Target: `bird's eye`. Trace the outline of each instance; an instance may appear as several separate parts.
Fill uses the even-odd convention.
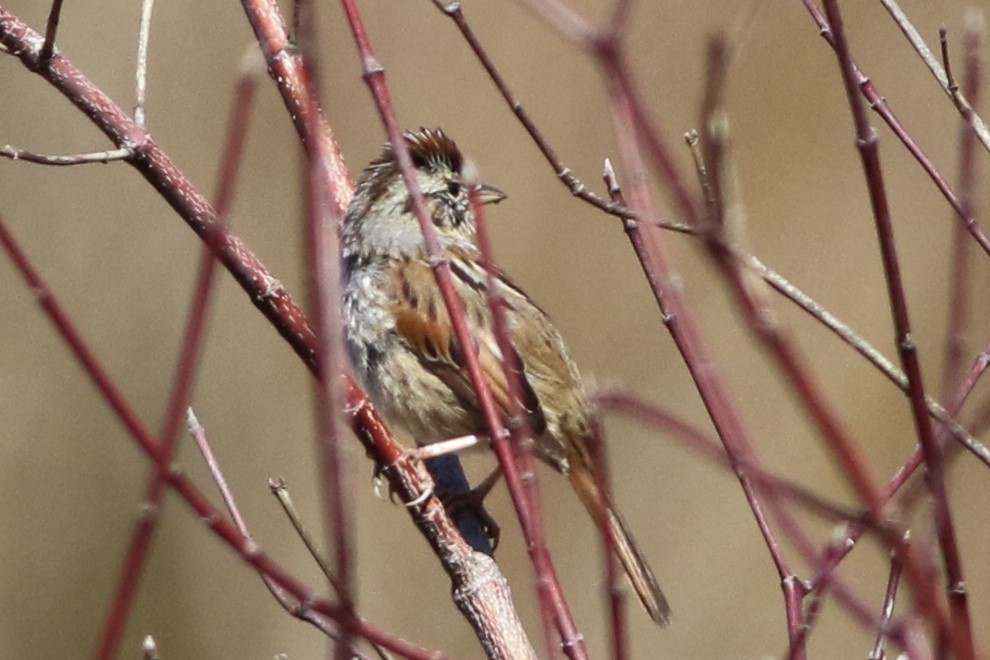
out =
[[[449,181],[447,185],[447,190],[450,195],[454,197],[459,196],[461,189],[461,184],[456,181]]]

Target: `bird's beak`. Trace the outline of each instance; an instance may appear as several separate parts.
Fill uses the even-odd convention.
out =
[[[477,200],[484,205],[498,203],[508,196],[500,190],[488,184],[479,184],[474,187],[474,191],[477,196]]]

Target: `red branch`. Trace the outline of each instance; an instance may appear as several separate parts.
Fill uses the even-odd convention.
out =
[[[856,85],[865,100],[869,103],[869,107],[879,115],[918,163],[956,213],[968,232],[986,254],[990,256],[990,239],[972,215],[966,213],[960,200],[946,180],[917,143],[912,138],[897,118],[889,104],[871,80],[851,59],[850,61]],[[837,47],[833,33],[826,18],[812,0],[801,0],[819,28],[819,34],[833,49]]]
[[[190,396],[195,368],[198,362],[206,320],[212,298],[216,261],[208,247],[204,246],[194,287],[194,297],[188,319],[167,408],[159,435],[162,440],[162,452],[147,482],[142,515],[134,530],[111,606],[108,611],[96,653],[97,658],[115,657],[131,608],[159,518],[159,511],[167,482],[167,472],[172,469],[171,463]],[[247,75],[239,82],[232,106],[225,152],[222,157],[217,195],[217,215],[222,223],[230,207],[246,135],[247,121],[256,82],[255,76]]]
[[[955,653],[962,659],[975,658],[975,651],[959,553],[945,486],[942,452],[927,416],[924,387],[916,346],[913,340],[904,290],[894,241],[893,230],[880,161],[877,136],[868,119],[866,107],[857,90],[856,70],[850,55],[837,2],[833,0],[824,0],[824,6],[834,41],[836,53],[854,122],[857,140],[874,216],[888,288],[901,362],[909,383],[909,398],[927,469],[928,484],[932,495],[937,533],[949,581],[948,587],[953,629],[950,642]],[[932,590],[933,584],[911,560],[910,552],[906,551],[898,558],[903,562],[905,571],[915,589],[920,602],[938,621],[942,617]],[[879,498],[876,493],[870,501],[871,509],[878,512]]]
[[[329,547],[333,548],[335,585],[347,616],[341,621],[341,639],[334,647],[335,660],[348,660],[352,654],[355,587],[352,544],[353,534],[349,483],[344,446],[346,431],[341,423],[344,405],[339,375],[348,372],[341,319],[342,295],[339,228],[343,217],[340,205],[334,202],[341,198],[340,189],[347,185],[336,185],[329,163],[340,163],[340,153],[330,151],[333,144],[327,138],[308,141],[304,183],[306,206],[306,224],[310,306],[314,317],[317,341],[317,451],[322,479],[325,528]],[[312,89],[303,98],[305,135],[327,135],[319,109],[318,74],[315,47],[313,12],[308,12],[304,23],[298,26],[304,60],[302,72],[308,75]]]
[[[36,294],[38,302],[94,384],[142,451],[157,464],[161,463],[164,455],[163,447],[144,426],[73,326],[45,283],[40,278],[0,217],[0,242],[32,291]],[[345,614],[340,607],[308,588],[303,582],[291,575],[264,553],[256,543],[246,538],[211,504],[206,496],[180,471],[170,469],[165,474],[168,483],[206,525],[246,561],[261,573],[270,578],[301,602],[309,603],[313,609],[336,620]],[[354,631],[365,638],[397,653],[423,659],[436,658],[437,654],[417,647],[398,639],[363,621],[354,621]]]
[[[971,301],[972,265],[970,246],[965,226],[955,223],[954,228],[952,253],[950,259],[951,276],[949,297],[948,326],[946,332],[946,352],[942,378],[942,400],[946,400],[953,385],[961,375],[965,351],[965,334],[969,322]],[[965,215],[975,217],[974,202],[974,190],[977,171],[976,152],[976,134],[966,122],[959,129],[959,177],[960,203]],[[969,22],[963,36],[964,68],[962,91],[974,112],[978,109],[983,74],[981,61],[982,31]]]
[[[542,607],[552,612],[564,652],[572,659],[585,658],[587,654],[582,635],[578,631],[567,604],[545,543],[539,543],[541,534],[536,534],[531,510],[535,503],[529,502],[509,439],[509,435],[497,410],[493,397],[481,371],[476,351],[466,350],[464,354],[468,372],[489,431],[490,443],[499,461],[517,516],[520,521],[537,578],[536,583]],[[461,346],[470,347],[477,345],[471,337],[464,317],[463,306],[453,286],[449,262],[444,256],[415,174],[414,166],[396,119],[389,92],[384,79],[384,70],[374,54],[360,14],[354,0],[343,0],[343,4],[362,63],[363,77],[373,96],[389,140],[396,155],[403,179],[410,194],[434,273],[456,336]]]
[[[239,239],[218,223],[214,209],[165,153],[161,151],[146,129],[136,125],[128,115],[57,50],[47,63],[40,59],[43,38],[10,12],[0,7],[0,43],[29,69],[44,78],[85,114],[114,144],[132,151],[128,162],[140,172],[206,244],[310,370],[315,370],[316,337],[298,306],[252,252]],[[453,582],[455,600],[463,612],[467,609],[511,608],[505,581],[467,546],[437,497],[430,497],[408,510],[410,515]],[[354,380],[343,375],[347,414],[359,440],[382,469],[393,491],[403,502],[413,502],[432,487],[432,480],[420,463],[410,460]],[[297,83],[306,90],[300,68],[279,28],[284,26],[275,3],[246,1],[248,15],[259,22],[256,31],[273,37],[275,46],[263,41],[273,75],[286,75],[285,83]],[[302,601],[314,598],[331,617],[340,617],[340,610],[290,578],[265,556],[256,554],[256,548],[242,539],[235,529],[214,516],[209,525],[254,566],[269,575]],[[169,484],[198,511],[209,512],[207,501],[187,481],[170,473]],[[506,643],[504,630],[491,629],[482,618],[468,618],[479,636],[496,644]],[[350,196],[349,179],[341,161],[326,167],[339,173],[335,203],[343,205]],[[367,636],[363,622],[354,632]],[[307,123],[297,121],[297,129],[305,132]],[[322,134],[318,139],[333,140],[330,134]],[[129,428],[138,428],[122,418]],[[271,26],[271,34],[262,30]]]

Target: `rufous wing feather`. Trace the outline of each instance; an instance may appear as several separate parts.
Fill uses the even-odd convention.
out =
[[[404,268],[396,270],[396,289],[404,294],[392,302],[396,335],[430,372],[438,378],[481,418],[480,407],[467,369],[463,348],[455,335],[440,291],[435,285],[433,272],[427,264],[419,262],[408,262]],[[486,321],[488,313],[488,303],[483,291],[478,289],[473,281],[465,281],[462,272],[454,269],[455,287],[465,307],[465,317],[472,335],[476,342],[477,356],[483,377],[487,382],[499,412],[506,417],[510,412],[510,394],[498,347]],[[519,373],[523,399],[522,403],[534,433],[539,434],[545,430],[546,423],[537,397],[524,373]],[[515,363],[522,365],[520,357],[515,354]]]

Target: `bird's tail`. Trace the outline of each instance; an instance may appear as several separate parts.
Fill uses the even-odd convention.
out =
[[[662,626],[669,624],[671,616],[670,607],[652,571],[622,517],[607,498],[602,501],[599,495],[600,491],[590,470],[585,467],[572,465],[568,475],[573,488],[600,529],[604,529],[607,524],[612,539],[614,550],[642,604],[653,621]]]

